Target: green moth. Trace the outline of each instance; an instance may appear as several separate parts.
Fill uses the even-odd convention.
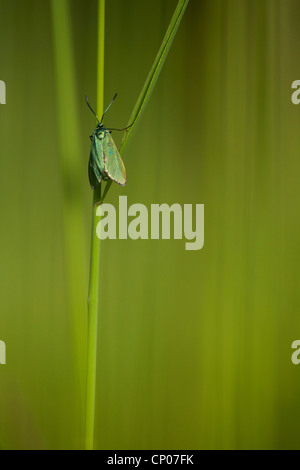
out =
[[[89,179],[92,189],[95,189],[102,181],[113,181],[123,186],[126,184],[126,171],[124,163],[115,144],[111,135],[112,130],[122,131],[127,129],[132,126],[129,126],[123,129],[118,129],[106,128],[103,123],[103,118],[118,94],[116,94],[104,113],[100,121],[90,105],[86,97],[87,104],[95,116],[98,122],[97,126],[90,137],[91,143],[90,155],[88,169]]]

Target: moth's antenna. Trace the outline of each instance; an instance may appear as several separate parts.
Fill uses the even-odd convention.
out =
[[[126,127],[121,129],[111,128],[107,128],[107,130],[114,131],[123,131],[128,129],[133,126],[134,122],[132,124]]]
[[[88,100],[87,96],[85,96],[86,102],[88,106],[92,112],[95,116],[99,124],[100,124],[100,122],[95,112],[90,105],[88,101]],[[102,123],[102,120],[101,121]]]
[[[104,112],[103,113],[101,120],[101,122],[103,122],[103,118],[106,113],[110,107],[113,103],[117,96],[117,93],[116,93],[113,98],[111,102]]]

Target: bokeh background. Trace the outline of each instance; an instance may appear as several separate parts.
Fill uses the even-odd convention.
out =
[[[300,108],[291,103],[291,83],[300,77],[299,44],[300,1],[296,0],[191,0],[149,104],[124,155],[128,178],[125,189],[113,184],[106,201],[117,205],[119,195],[127,195],[129,203],[205,203],[205,245],[202,251],[184,251],[184,240],[103,241],[101,251],[101,277],[95,447],[99,449],[260,449],[299,448],[300,416],[300,368],[291,363],[291,343],[300,336],[299,243]],[[92,104],[96,103],[97,47],[97,0],[0,1],[0,79],[7,83],[7,104],[0,106],[1,287],[0,298],[0,337],[7,345],[7,365],[0,366],[0,448],[5,449],[78,449],[82,447],[85,346],[92,194],[87,176],[90,139],[95,122],[83,99],[86,93]],[[107,0],[106,9],[105,103],[109,102],[116,91],[119,95],[104,122],[110,127],[126,125],[177,4],[175,0]],[[114,133],[118,145],[122,136]]]

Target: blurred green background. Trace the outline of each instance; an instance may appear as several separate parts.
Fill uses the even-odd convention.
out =
[[[128,204],[175,203],[205,203],[205,245],[202,251],[184,251],[184,240],[103,241],[102,246],[95,445],[96,449],[272,449],[300,448],[300,371],[291,361],[291,342],[300,337],[300,300],[298,267],[300,259],[299,184],[300,108],[291,103],[291,82],[300,78],[299,43],[299,0],[191,0],[152,97],[124,156],[128,179],[125,189],[113,184],[106,201],[117,205],[119,195],[128,195]],[[87,178],[90,136],[96,122],[84,102],[85,93],[93,106],[96,102],[97,44],[97,0],[58,1],[66,14],[67,22],[51,0],[0,0],[0,77],[7,85],[7,104],[0,106],[1,287],[0,308],[0,338],[7,346],[7,365],[0,366],[0,449],[74,449],[82,447],[84,371],[92,193]],[[106,126],[125,127],[177,4],[176,0],[106,0],[105,104],[118,92],[119,96],[105,119]],[[114,132],[115,143],[120,144],[121,136]]]

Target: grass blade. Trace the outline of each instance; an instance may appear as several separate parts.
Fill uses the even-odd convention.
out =
[[[125,133],[121,145],[120,152],[121,156],[127,145],[129,140],[133,133],[138,122],[141,117],[144,110],[154,88],[167,56],[174,39],[177,31],[186,9],[188,5],[189,0],[179,0],[176,8],[160,48],[137,101],[129,120],[128,125],[133,124]],[[110,180],[106,185],[101,201],[103,202],[110,188],[112,182]]]
[[[97,338],[99,295],[100,261],[100,240],[97,236],[96,229],[97,221],[96,217],[97,207],[100,201],[101,193],[101,184],[93,191],[91,251],[90,274],[88,304],[88,336],[87,359],[86,401],[85,420],[85,427],[84,448],[91,451],[94,447],[94,432],[95,410],[96,378]],[[104,48],[105,34],[105,0],[99,0],[98,7],[98,68],[97,91],[97,107],[99,114],[102,114],[103,106],[104,84],[104,56],[105,52]]]
[[[66,285],[68,308],[73,328],[74,353],[75,357],[74,364],[76,379],[79,384],[79,401],[83,404],[85,371],[86,323],[86,308],[85,295],[87,272],[85,272],[86,260],[85,246],[86,238],[83,214],[83,201],[80,182],[83,169],[79,137],[80,133],[79,116],[77,105],[74,52],[72,44],[71,23],[71,12],[69,0],[51,0],[51,9],[53,33],[56,88],[60,157],[63,178],[62,182],[63,188],[63,224],[66,279]]]

